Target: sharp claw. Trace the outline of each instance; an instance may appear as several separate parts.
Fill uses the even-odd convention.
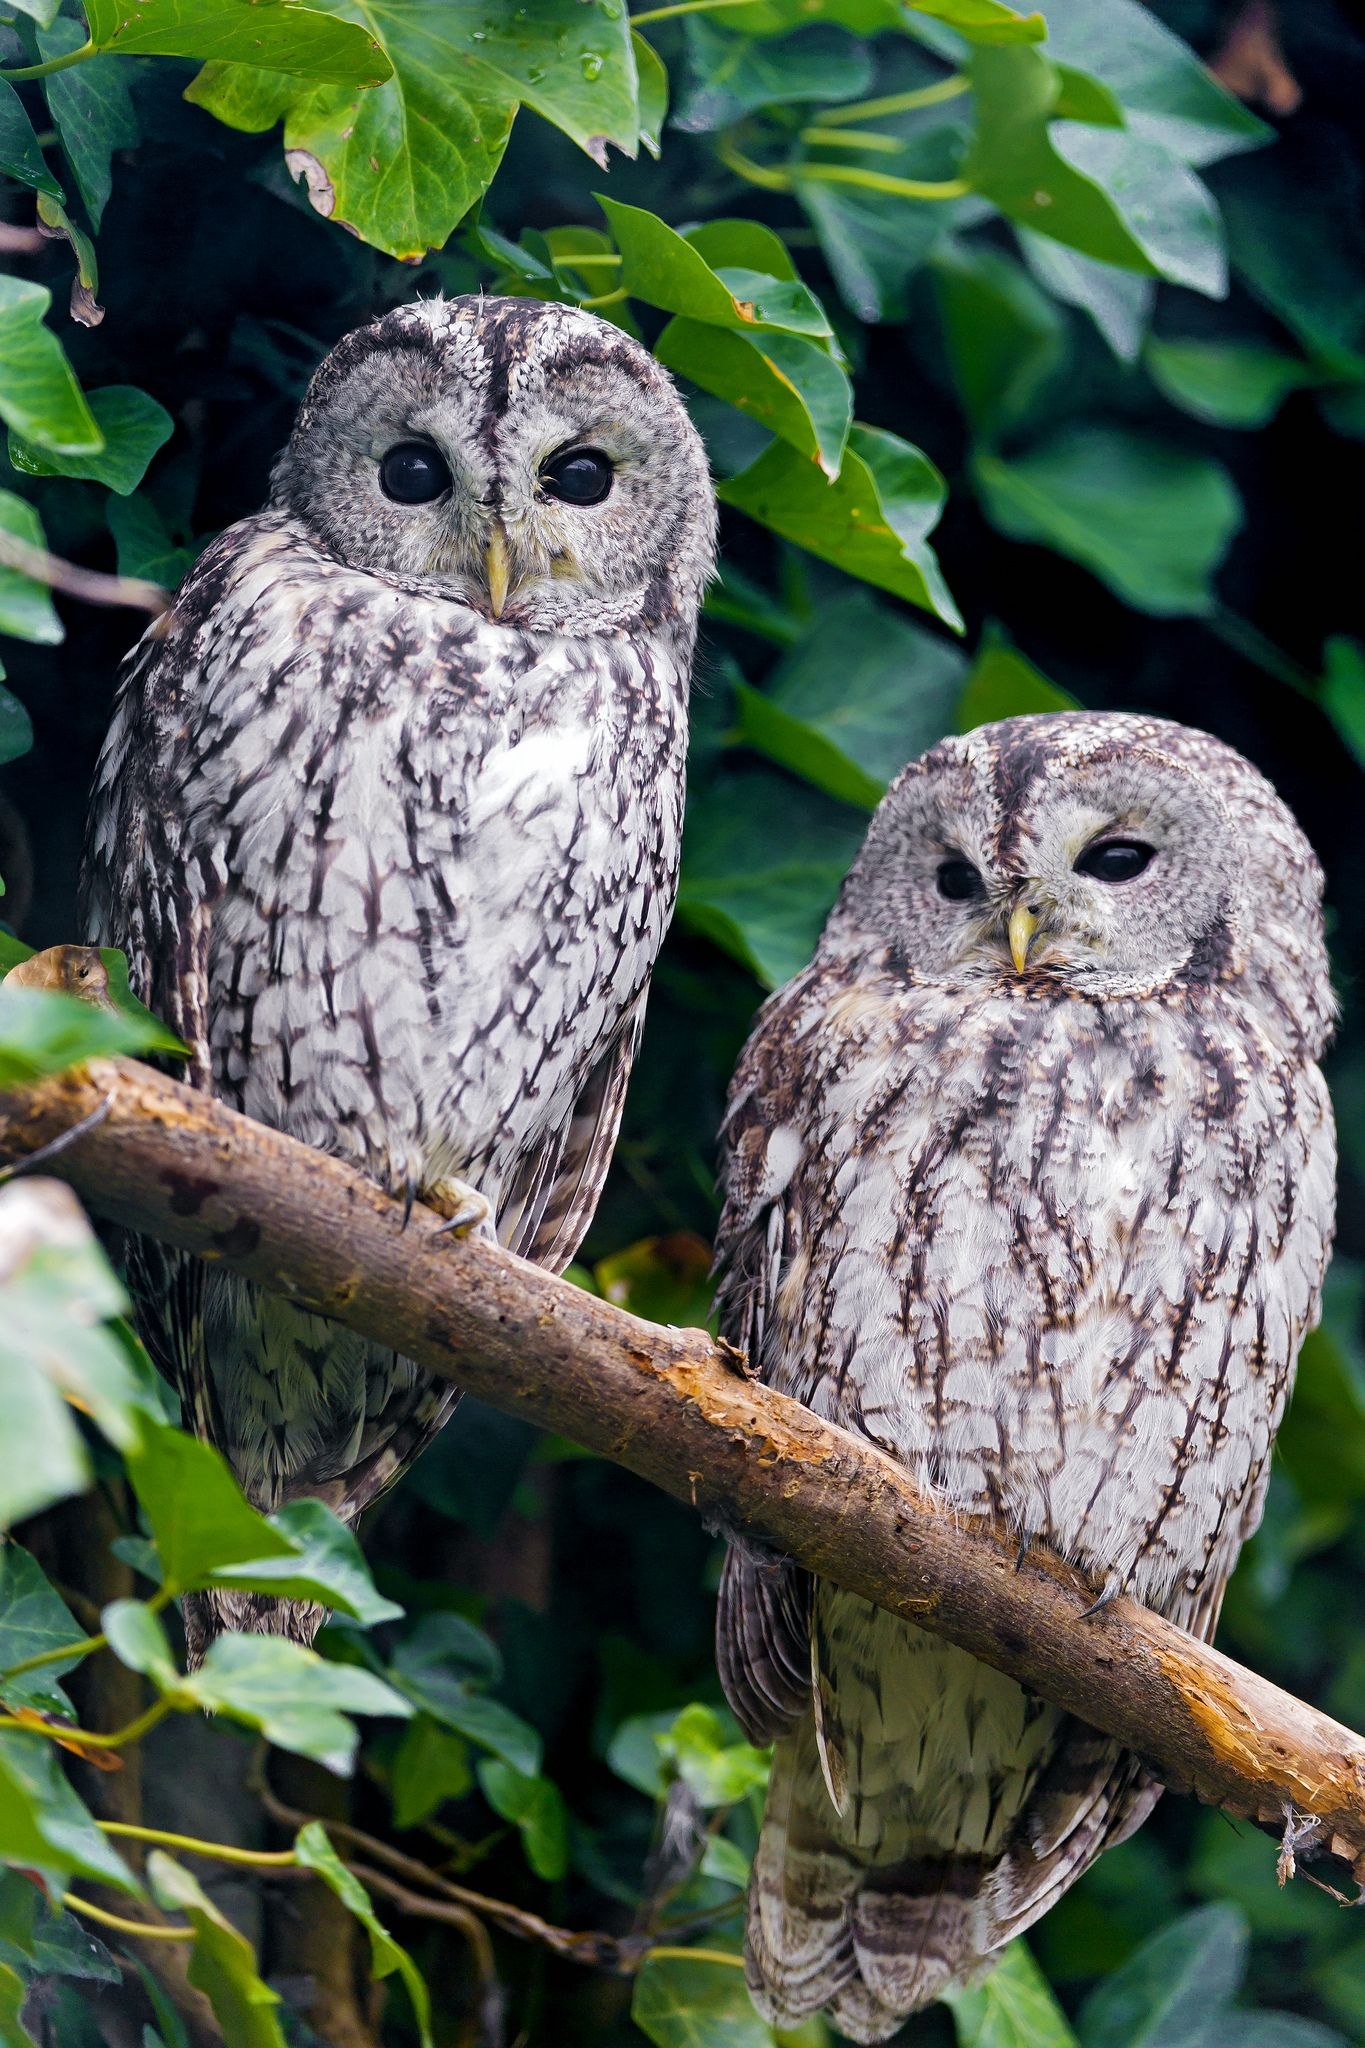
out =
[[[404,1231],[408,1227],[419,1190],[418,1180],[410,1172],[405,1180],[403,1194],[403,1214],[401,1228]]]
[[[1082,1621],[1092,1619],[1107,1607],[1118,1595],[1122,1589],[1122,1584],[1117,1576],[1110,1576],[1098,1596],[1077,1618]]]
[[[1025,1530],[1021,1532],[1013,1567],[1014,1572],[1018,1573],[1021,1569],[1034,1536],[1031,1531]]]

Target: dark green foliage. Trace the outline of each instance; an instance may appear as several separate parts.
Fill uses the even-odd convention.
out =
[[[311,368],[339,333],[412,294],[482,288],[589,304],[642,336],[679,378],[708,443],[723,505],[723,577],[709,598],[698,669],[684,881],[614,1170],[577,1279],[657,1322],[705,1320],[715,1133],[732,1064],[760,996],[802,965],[888,778],[942,732],[1037,708],[1143,706],[1223,733],[1271,773],[1323,851],[1344,1015],[1332,1072],[1343,1135],[1342,1242],[1322,1330],[1309,1339],[1263,1525],[1230,1591],[1221,1638],[1235,1655],[1360,1725],[1365,1356],[1360,1345],[1365,1056],[1355,981],[1365,889],[1358,825],[1365,730],[1358,517],[1365,422],[1365,266],[1359,116],[1365,41],[1333,0],[1280,9],[1285,60],[1304,104],[1277,132],[1204,69],[1241,12],[1235,0],[1046,0],[1039,14],[991,0],[712,0],[628,16],[621,0],[276,0],[9,0],[1,9],[0,163],[9,220],[46,229],[0,276],[0,625],[11,690],[0,691],[2,973],[30,949],[74,939],[74,868],[90,771],[136,612],[53,599],[25,547],[173,587],[210,534],[257,505]],[[767,1767],[722,1709],[709,1651],[718,1545],[690,1516],[621,1472],[470,1402],[354,1543],[320,1505],[255,1516],[217,1456],[178,1432],[106,1259],[72,1220],[17,1271],[0,1304],[0,1521],[29,1525],[0,1558],[0,2041],[97,2048],[126,1935],[97,1940],[59,1901],[98,1882],[156,1898],[193,1940],[191,1970],[234,2048],[310,2042],[281,1912],[267,1909],[256,1953],[219,1902],[225,1865],[164,1839],[144,1866],[109,1834],[86,1728],[145,1743],[161,1832],[264,1844],[312,1874],[288,1887],[291,1914],[349,1911],[373,1976],[403,1979],[378,2025],[393,2048],[492,2039],[497,2010],[528,2048],[776,2048],[743,1990],[738,1909]],[[1365,2033],[1365,1937],[1317,1891],[1274,1885],[1274,1848],[1257,1832],[1170,1799],[1138,1838],[1106,1857],[990,1978],[910,2030],[935,2048],[1334,2048]],[[603,1937],[572,1959],[494,1928],[494,1982],[457,1922],[402,1919],[372,1853],[314,1823],[268,1831],[242,1762],[256,1735],[346,1774],[359,1826],[507,1909]],[[16,989],[0,997],[0,1084],[113,1049],[173,1052],[109,955],[113,1012]],[[324,1600],[338,1613],[317,1653],[229,1636],[187,1677],[173,1596],[208,1584]],[[176,2048],[188,2037],[154,1973],[125,1968],[126,2037]],[[813,2021],[786,2048],[829,2043]]]

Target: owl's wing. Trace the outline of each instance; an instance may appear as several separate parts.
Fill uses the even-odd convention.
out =
[[[795,1041],[808,977],[802,977],[768,1002],[736,1070],[721,1136],[725,1200],[716,1240],[717,1304],[722,1335],[746,1353],[750,1371],[762,1378],[777,1286],[799,1245],[800,1222],[788,1198],[788,1186],[801,1149],[798,1135],[803,1093],[803,1067]],[[787,1733],[812,1704],[811,1583],[809,1575],[786,1561],[762,1558],[734,1545],[727,1555],[720,1585],[716,1629],[718,1671],[727,1700],[750,1741],[762,1747]]]
[[[577,1251],[598,1204],[617,1139],[628,1081],[643,1031],[645,999],[643,994],[627,1015],[611,1044],[592,1068],[559,1137],[547,1142],[523,1163],[522,1172],[507,1191],[497,1217],[500,1241],[515,1253],[554,1272],[561,1272]]]

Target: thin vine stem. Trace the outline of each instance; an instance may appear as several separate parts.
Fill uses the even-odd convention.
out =
[[[80,63],[98,54],[97,45],[91,40],[75,50],[34,65],[0,70],[0,77],[12,83],[44,78]]]
[[[949,201],[968,195],[972,189],[970,182],[961,178],[937,181],[912,180],[874,171],[855,165],[803,165],[799,176],[807,182],[847,185],[876,192],[919,201]]]
[[[206,1840],[178,1833],[130,1823],[99,1821],[97,1825],[102,1833],[116,1837],[150,1843],[206,1858],[257,1868],[286,1868],[299,1867],[294,1849],[272,1852],[252,1850]]]
[[[668,1945],[655,1945],[647,1950],[644,1960],[663,1958],[719,1963],[732,1967],[743,1968],[744,1960],[742,1956],[734,1953],[699,1947]]]
[[[962,73],[957,73],[928,86],[857,103],[849,103],[822,111],[820,120],[823,127],[837,127],[918,110],[949,101],[970,90],[970,82]]]
[[[27,1715],[0,1715],[0,1728],[13,1727],[40,1734],[58,1743],[82,1749],[116,1750],[138,1740],[174,1710],[176,1705],[171,1699],[160,1699],[122,1728],[108,1733],[90,1731],[72,1724],[43,1721]]]
[[[66,1908],[101,1925],[126,1936],[142,1940],[180,1942],[193,1942],[196,1937],[194,1928],[166,1926],[140,1922],[114,1914],[68,1891],[62,1895],[61,1903]]]
[[[629,296],[628,291],[623,287],[610,292],[578,301],[579,306],[584,309],[598,309],[624,302]]]
[[[672,0],[670,4],[639,12],[630,17],[631,26],[636,29],[648,24],[696,12],[716,11],[731,7],[753,4],[753,0]]]
[[[745,155],[725,135],[717,139],[716,147],[719,158],[726,166],[746,181],[762,189],[787,193],[793,188],[790,173],[759,164]]]
[[[901,139],[874,131],[830,127],[826,125],[817,125],[801,130],[800,141],[807,146],[837,147],[849,150],[891,154],[900,152],[905,146]]]

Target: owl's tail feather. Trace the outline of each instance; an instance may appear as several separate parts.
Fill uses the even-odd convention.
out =
[[[329,1608],[316,1603],[249,1592],[224,1590],[185,1594],[182,1605],[189,1671],[197,1670],[214,1640],[228,1632],[279,1636],[309,1647],[329,1614]]]

